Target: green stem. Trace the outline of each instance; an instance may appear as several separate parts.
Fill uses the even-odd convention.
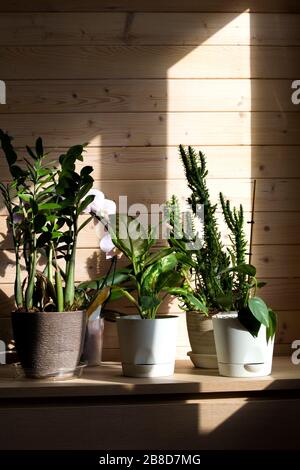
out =
[[[56,269],[55,274],[56,289],[57,305],[57,311],[59,312],[63,312],[64,310],[64,298],[62,282],[62,278],[59,269]]]
[[[47,276],[49,281],[53,284],[53,248],[54,247],[50,246],[48,255],[47,272]]]
[[[15,252],[16,258],[16,268],[15,283],[14,287],[15,301],[18,308],[22,307],[23,305],[22,282],[21,284],[21,273],[20,258],[18,250],[18,245],[16,245],[16,254]]]
[[[28,283],[25,295],[25,299],[26,307],[27,311],[31,310],[33,306],[33,298],[34,288],[36,273],[36,263],[37,259],[36,254],[36,245],[35,234],[34,236],[32,246],[32,250],[30,256],[30,268],[29,272]]]
[[[68,269],[66,275],[65,297],[65,304],[66,308],[71,308],[74,302],[75,294],[75,269],[76,253],[76,249],[77,245],[76,240],[75,240],[73,245],[71,254],[71,258],[68,265]]]

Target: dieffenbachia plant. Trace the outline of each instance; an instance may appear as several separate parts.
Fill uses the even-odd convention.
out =
[[[104,199],[103,193],[92,189],[93,181],[91,174],[94,169],[90,166],[83,166],[80,172],[76,172],[76,161],[83,161],[83,154],[86,144],[73,146],[65,153],[60,156],[58,164],[54,162],[45,163],[46,156],[41,137],[36,140],[35,148],[26,147],[28,156],[19,161],[10,136],[0,129],[0,139],[13,181],[5,184],[1,183],[0,188],[8,213],[8,222],[11,230],[14,247],[16,268],[15,285],[15,301],[17,310],[32,312],[49,310],[56,311],[74,310],[82,307],[82,303],[86,300],[81,290],[77,292],[75,284],[75,264],[78,234],[94,216],[92,204],[95,198],[101,199],[103,206],[113,202]],[[86,211],[91,214],[83,222],[79,215]],[[22,276],[25,269],[26,276]]]
[[[232,209],[228,200],[220,193],[219,197],[223,215],[230,234],[230,247],[224,247],[216,217],[217,205],[211,202],[206,180],[208,174],[205,157],[202,152],[197,153],[192,147],[185,148],[180,146],[180,155],[184,168],[189,188],[191,192],[188,202],[191,207],[194,220],[198,217],[200,204],[204,207],[203,233],[198,248],[188,250],[189,244],[181,224],[178,200],[174,196],[169,203],[169,214],[171,229],[169,243],[184,260],[189,269],[185,271],[185,285],[192,287],[194,295],[198,300],[206,306],[206,311],[211,314],[223,311],[237,311],[240,321],[254,337],[258,335],[261,324],[266,326],[268,339],[274,336],[276,327],[276,315],[255,292],[266,284],[256,279],[256,268],[247,262],[247,241],[244,229],[244,214],[242,206]],[[196,309],[182,298],[184,310],[197,310],[201,313],[206,313],[204,309]],[[192,238],[199,236],[195,231]]]
[[[128,299],[135,307],[137,312],[142,319],[155,319],[159,308],[165,298],[169,295],[182,298],[189,302],[196,309],[203,308],[205,311],[205,306],[194,296],[192,292],[183,285],[184,278],[181,271],[182,267],[181,262],[177,254],[173,248],[163,248],[153,252],[151,249],[156,241],[153,229],[143,227],[138,220],[130,217],[124,214],[120,214],[113,218],[107,228],[106,240],[102,247],[106,253],[113,251],[116,255],[116,250],[126,256],[130,262],[130,269],[127,274],[129,282],[129,286],[112,286],[112,294],[120,294]]]

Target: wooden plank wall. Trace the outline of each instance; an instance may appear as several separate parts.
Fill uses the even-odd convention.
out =
[[[57,1],[14,0],[0,3],[0,79],[5,80],[7,88],[7,105],[0,105],[0,126],[16,136],[16,146],[28,145],[41,134],[50,152],[55,155],[71,144],[90,141],[86,161],[94,166],[96,183],[109,197],[117,199],[119,194],[128,195],[128,202],[161,203],[174,192],[184,200],[187,193],[183,172],[177,154],[178,143],[192,144],[205,150],[208,158],[211,192],[215,199],[220,189],[236,203],[243,202],[249,220],[253,179],[257,178],[257,192],[254,237],[253,262],[258,265],[259,277],[269,281],[263,295],[279,314],[279,330],[277,336],[277,352],[289,353],[291,340],[300,338],[299,209],[299,184],[300,108],[291,103],[291,81],[300,78],[300,2],[260,0],[220,1],[145,1]],[[7,337],[13,285],[13,261],[10,238],[6,236],[5,211],[0,207],[1,244],[0,249],[0,337]],[[77,281],[93,277],[105,268],[98,249],[99,239],[92,226],[81,235],[78,252]],[[105,359],[113,359],[119,357],[114,324],[106,326]],[[184,318],[181,314],[178,357],[185,357],[188,346]],[[0,172],[2,180],[9,178],[5,163],[1,155]],[[171,311],[179,311],[175,302],[165,306]]]

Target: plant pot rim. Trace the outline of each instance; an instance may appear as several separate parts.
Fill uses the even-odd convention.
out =
[[[131,321],[135,320],[150,321],[157,320],[176,319],[178,318],[178,315],[158,315],[153,319],[145,318],[141,318],[141,316],[139,315],[127,315],[125,316],[121,316],[117,317],[117,321],[124,320],[131,320]]]
[[[214,319],[226,320],[231,319],[237,319],[238,317],[238,312],[236,311],[230,311],[226,312],[220,312],[216,314],[215,314],[211,317]]]
[[[213,315],[209,314],[207,315],[201,312],[192,310],[188,310],[187,312],[186,310],[186,315],[194,315],[198,317],[202,320],[211,320],[211,319]]]

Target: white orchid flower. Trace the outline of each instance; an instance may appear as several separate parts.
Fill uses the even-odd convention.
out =
[[[114,244],[112,240],[111,235],[107,232],[106,232],[100,241],[100,248],[106,255],[106,259],[110,259],[117,255],[119,259],[122,254]]]
[[[108,220],[109,216],[116,213],[116,205],[114,201],[105,198],[105,196],[103,192],[96,189],[90,189],[86,195],[86,197],[92,195],[94,196],[94,200],[87,206],[83,212],[87,214],[94,214],[99,217]]]

